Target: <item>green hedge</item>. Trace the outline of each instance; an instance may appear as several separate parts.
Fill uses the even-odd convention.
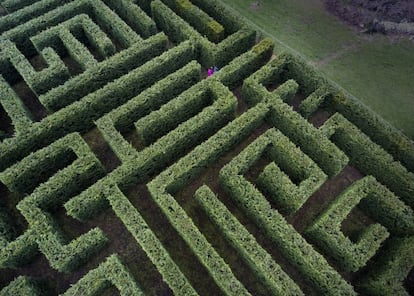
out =
[[[211,17],[188,0],[174,0],[175,4],[174,11],[179,15],[193,27],[202,35],[207,37],[211,42],[217,43],[221,41],[224,37],[225,32],[223,26],[216,21]]]
[[[365,174],[374,176],[380,182],[385,185],[397,195],[408,205],[414,208],[414,174],[410,172],[380,146],[371,141],[371,139],[339,113],[335,113],[320,129],[350,157],[352,163]]]
[[[268,288],[272,295],[305,295],[295,283],[282,269],[273,259],[269,253],[260,246],[254,237],[247,230],[220,201],[208,187],[204,185],[196,191],[195,195],[198,203],[202,207],[209,217],[220,230],[226,238],[238,252],[241,257],[249,266],[253,270],[256,277]]]
[[[90,93],[104,87],[107,83],[116,79],[124,75],[160,54],[165,50],[167,39],[165,35],[161,33],[145,41],[119,53],[106,60],[94,67],[89,69],[83,73],[69,80],[64,84],[39,97],[42,104],[50,111],[56,111],[80,99]]]
[[[256,148],[256,144],[251,144],[222,169],[219,176],[221,184],[228,194],[233,197],[236,201],[265,233],[276,245],[280,251],[311,285],[324,295],[356,295],[356,293],[351,285],[346,282],[327,262],[324,257],[314,250],[312,246],[290,225],[286,221],[280,213],[273,209],[264,196],[248,181],[242,176],[254,162],[256,157],[255,152]]]
[[[200,66],[197,62],[193,61],[187,65],[163,79],[159,81],[126,103],[102,117],[96,123],[103,136],[117,156],[123,162],[128,162],[130,159],[138,157],[137,152],[124,138],[121,133],[138,118],[141,118],[151,111],[156,109],[176,96],[201,79],[201,70]]]
[[[0,20],[0,34],[32,19],[41,15],[50,10],[63,5],[70,0],[44,0],[33,3],[35,1],[29,0],[7,0],[0,3],[7,10],[9,14],[1,17]]]
[[[26,12],[26,8],[13,14],[16,18],[21,13],[26,15],[27,21],[20,24],[2,33],[2,37],[10,40],[16,44],[20,50],[23,50],[23,55],[29,57],[36,55],[36,51],[31,42],[30,37],[35,35],[44,30],[57,25],[62,22],[83,13],[89,14],[93,12],[89,0],[80,0],[62,5],[61,4],[60,0],[57,0],[59,3],[57,8],[45,13],[42,7],[37,13],[42,15],[33,19],[32,11],[29,9],[37,7],[35,5],[43,6],[43,1],[38,2],[34,5],[28,7]]]
[[[294,212],[299,209],[314,192],[318,190],[325,181],[327,177],[317,165],[282,133],[274,129],[264,133],[265,138],[260,137],[255,144],[267,148],[267,153],[269,157],[273,162],[266,166],[263,171],[259,176],[257,181],[278,205],[285,212],[289,214]],[[298,185],[294,184],[292,180],[298,180]],[[261,142],[267,146],[262,146]]]
[[[40,94],[45,92],[51,88],[56,86],[62,83],[70,77],[69,71],[66,66],[54,50],[50,48],[46,48],[41,51],[42,56],[48,64],[48,67],[40,71],[36,71],[27,59],[17,48],[15,44],[8,40],[0,40],[0,47],[1,52],[0,61],[0,65],[4,65],[8,63],[13,66],[11,68],[6,66],[5,68],[10,70],[13,72],[6,71],[2,73],[9,81],[13,81],[15,74],[13,67],[15,68],[35,94]]]
[[[271,86],[276,83],[281,84],[291,79],[297,82],[299,87],[299,92],[306,96],[308,96],[322,86],[326,85],[325,80],[310,66],[306,64],[306,62],[284,51],[273,60],[250,77],[248,81],[249,85],[256,85],[259,89],[260,93],[264,94],[267,89],[266,88]],[[255,93],[253,90],[250,94],[248,86],[245,90],[247,96],[250,100],[248,104],[252,105],[256,104],[263,97],[257,98],[252,97]]]
[[[231,89],[233,89],[242,84],[244,79],[251,75],[251,73],[257,70],[262,66],[269,60],[272,55],[274,47],[274,42],[269,38],[264,38],[261,42],[257,44],[249,51],[240,55],[233,60],[227,65],[221,69],[211,77],[214,79],[216,79]]]
[[[225,88],[218,83],[211,83],[206,80],[193,86],[172,100],[161,106],[161,108],[152,112],[148,115],[135,122],[135,127],[139,138],[147,145],[153,142],[183,122],[191,118],[218,99],[217,94],[217,88]],[[222,89],[219,93],[223,93]]]
[[[309,118],[313,113],[317,111],[319,107],[323,106],[327,101],[330,96],[330,92],[325,88],[327,87],[320,87],[313,92],[309,95],[300,103],[299,108],[299,113],[305,118]]]
[[[404,295],[409,296],[408,291],[404,289],[404,281],[414,266],[414,236],[409,237],[395,238],[389,241],[387,252],[380,257],[378,261],[359,282],[356,286],[366,295],[378,296],[399,295]]]
[[[246,27],[245,21],[230,11],[218,0],[211,0],[207,1],[201,0],[191,0],[192,3],[197,6],[211,16],[221,24],[224,28],[226,32],[226,36],[232,34],[245,27]]]
[[[75,37],[67,28],[59,30],[59,37],[63,44],[67,49],[69,56],[75,61],[82,71],[84,71],[97,65],[97,61],[92,54],[85,45],[75,38]]]
[[[111,173],[110,178],[120,183],[125,187],[134,184],[139,181],[145,183],[148,177],[167,165],[172,159],[176,159],[183,155],[183,152],[214,133],[220,127],[227,123],[229,119],[233,118],[237,102],[236,98],[232,95],[230,91],[218,82],[213,80],[202,82],[210,84],[212,89],[216,88],[218,101],[216,101],[194,117],[184,122],[154,143],[138,153],[134,158],[128,159],[120,169]],[[69,214],[79,219],[85,219],[96,213],[96,210],[107,205],[100,197],[99,189],[96,193],[95,188],[91,188],[84,193],[68,202],[66,206]]]
[[[165,281],[176,295],[197,295],[197,293],[191,285],[188,280],[176,264],[171,258],[167,251],[151,229],[149,227],[137,210],[130,202],[126,196],[120,191],[118,187],[112,187],[111,192],[107,197],[111,206],[115,213],[121,220],[138,243],[141,246],[162,276]]]
[[[65,205],[68,214],[77,219],[83,221],[97,214],[110,205],[118,218],[122,221],[132,235],[145,252],[162,276],[164,280],[176,295],[197,295],[197,294],[185,276],[180,270],[156,236],[136,209],[130,202],[126,196],[122,193],[111,177],[108,177],[99,181],[76,197],[68,201]]]
[[[76,159],[86,157],[91,154],[87,145],[82,142],[83,141],[78,134],[71,134],[38,151],[32,153],[22,160],[0,173],[0,179],[7,187],[11,192],[28,192],[28,188],[33,188],[38,185],[39,179],[45,174],[56,169],[58,167],[62,167],[61,163],[68,165]]]
[[[142,66],[106,85],[102,88],[86,96],[81,100],[70,105],[47,117],[40,122],[33,125],[24,135],[10,139],[4,140],[0,145],[0,169],[3,169],[34,150],[72,131],[81,131],[86,130],[92,126],[94,120],[100,117],[105,113],[126,102],[133,96],[147,88],[152,84],[185,65],[193,59],[193,49],[189,43],[186,42],[176,47],[153,59]]]
[[[368,176],[362,180],[366,196],[365,198],[361,200],[359,207],[365,211],[371,217],[386,227],[391,234],[404,235],[414,235],[414,213],[412,209],[404,203],[392,192],[383,185],[378,182],[374,177]]]
[[[60,55],[64,55],[66,52],[71,50],[70,45],[63,44],[60,35],[62,30],[68,30],[72,33],[74,33],[77,38],[83,38],[78,41],[88,42],[96,49],[101,58],[105,58],[114,54],[116,50],[114,45],[105,32],[103,32],[97,24],[93,22],[91,18],[86,14],[79,14],[66,21],[45,30],[30,38],[37,51],[40,52],[45,48],[49,47],[53,47]],[[85,36],[81,32],[83,31]],[[86,36],[87,40],[84,40]]]
[[[19,267],[24,264],[29,263],[36,254],[38,250],[36,242],[36,238],[35,234],[33,230],[29,229],[15,239],[11,241],[3,242],[0,249],[0,268],[15,268]]]
[[[365,265],[376,253],[383,243],[389,236],[387,229],[378,223],[367,226],[359,236],[357,242],[353,242],[341,232],[341,227],[342,223],[346,218],[355,206],[357,206],[363,198],[367,197],[367,183],[366,179],[362,179],[353,184],[330,204],[328,208],[320,215],[306,231],[306,232],[318,246],[335,259],[336,263],[348,271],[355,272]]]
[[[381,118],[377,114],[370,110],[360,102],[348,95],[339,92],[332,98],[332,105],[345,117],[354,124],[374,141],[393,156],[397,160],[398,160],[412,172],[414,172],[414,145],[412,141]]]
[[[200,63],[205,67],[209,67],[215,65],[221,68],[222,67],[254,45],[256,32],[252,30],[243,28],[228,37],[218,44],[213,43],[202,36],[193,28],[159,0],[154,0],[151,4],[153,16],[155,21],[161,30],[165,32],[173,42],[178,43],[187,40],[191,40],[197,46]]]
[[[199,259],[211,274],[224,293],[241,295],[248,294],[244,288],[234,277],[228,267],[198,230],[184,211],[170,194],[177,191],[184,186],[194,178],[210,164],[227,151],[228,151],[238,143],[263,122],[268,110],[264,105],[260,104],[254,108],[249,110],[245,113],[231,122],[193,150],[188,154],[166,170],[148,184],[148,188],[153,198],[158,204],[173,225],[183,238],[193,250]],[[163,138],[177,138],[174,132],[178,132],[178,128]],[[165,147],[162,140],[155,143]],[[216,124],[217,120],[213,118],[210,124]],[[204,113],[206,118],[210,118],[205,109]],[[189,134],[194,133],[187,129]],[[195,126],[190,122],[189,126]],[[154,154],[153,158],[158,159]]]
[[[103,292],[113,284],[119,292],[120,295],[125,296],[134,296],[145,295],[144,293],[134,279],[133,275],[129,271],[122,262],[118,255],[114,254],[109,257],[95,269],[91,270],[76,283],[72,285],[62,296],[85,295],[102,295]]]
[[[79,134],[70,134],[51,145],[29,156],[6,171],[8,176],[13,175],[13,172],[18,172],[20,167],[24,175],[28,170],[33,172],[33,168],[42,168],[45,159],[49,157],[49,153],[53,153],[53,149],[66,152],[67,147],[71,147],[78,157],[71,165],[57,173],[46,182],[38,186],[33,192],[18,203],[17,207],[28,222],[30,229],[33,229],[33,234],[41,251],[49,261],[52,267],[62,272],[69,272],[78,266],[98,250],[103,247],[107,240],[102,231],[96,228],[67,244],[61,231],[52,217],[42,209],[54,208],[64,202],[72,196],[95,182],[104,175],[104,169],[95,156],[90,150]]]
[[[14,11],[24,8],[26,6],[32,5],[34,1],[32,0],[3,0],[5,1],[1,1],[0,4],[9,14],[13,12]]]
[[[156,26],[153,20],[137,5],[133,1],[129,0],[107,0],[108,5],[118,14],[123,18],[132,29],[139,33],[142,38],[148,38],[153,35],[157,33]]]
[[[279,98],[285,96],[280,90],[286,88],[282,86],[279,90],[272,93],[268,92],[260,81],[265,80],[269,71],[271,71],[274,64],[272,63],[266,65],[254,74],[245,80],[243,87],[243,95],[246,101],[250,102],[250,105],[254,105],[261,101],[265,102],[271,107],[271,111],[268,117],[269,121],[291,139],[295,144],[299,145],[303,152],[310,156],[327,175],[331,177],[336,175],[341,172],[344,167],[348,162],[347,156],[333,144],[329,140],[323,133],[314,127],[296,112]]]
[[[7,114],[10,118],[14,127],[14,134],[18,135],[26,130],[30,127],[33,122],[33,120],[28,110],[19,97],[14,91],[8,84],[4,78],[0,74],[0,103]]]
[[[89,4],[93,13],[95,22],[106,32],[109,32],[109,35],[115,39],[124,49],[129,47],[138,42],[142,41],[142,38],[130,27],[113,11],[101,1],[88,1]],[[147,20],[146,16],[140,15],[144,22]]]
[[[11,282],[5,287],[0,291],[0,296],[11,296],[15,295],[24,296],[38,296],[45,295],[44,291],[39,286],[34,279],[24,276],[19,276]]]

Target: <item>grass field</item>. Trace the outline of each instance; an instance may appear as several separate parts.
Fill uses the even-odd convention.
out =
[[[412,139],[414,139],[414,42],[406,40],[391,40],[383,36],[371,36],[359,33],[343,24],[335,17],[325,11],[321,0],[260,0],[260,7],[252,7],[253,0],[222,0],[226,5],[248,19],[249,23],[274,39],[278,44],[277,50],[287,49],[300,55],[324,73],[329,78],[344,88]]]

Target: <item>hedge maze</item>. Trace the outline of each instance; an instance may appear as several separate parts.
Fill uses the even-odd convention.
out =
[[[414,146],[412,142],[360,103],[339,90],[303,61],[288,53],[273,52],[273,42],[267,38],[260,40],[255,32],[215,0],[2,0],[0,4],[0,289],[0,295],[381,295],[414,295]],[[207,77],[207,68],[217,66],[219,71]]]

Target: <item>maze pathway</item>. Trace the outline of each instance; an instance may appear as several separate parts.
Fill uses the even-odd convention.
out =
[[[260,39],[254,30],[224,8],[217,0],[1,0],[0,8],[0,295],[369,295],[414,295],[414,144],[377,115],[333,86],[302,60],[286,52],[273,52],[274,43],[269,39]],[[209,67],[218,67],[212,76]]]

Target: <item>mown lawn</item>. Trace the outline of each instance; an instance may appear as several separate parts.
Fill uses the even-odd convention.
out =
[[[378,35],[372,36],[360,33],[344,25],[335,17],[325,11],[321,0],[261,0],[258,8],[252,6],[253,0],[221,0],[230,8],[246,18],[250,24],[271,37],[277,42],[276,51],[288,49],[300,55],[324,73],[329,78],[344,88],[412,139],[414,139],[414,42],[407,40],[397,40]]]

